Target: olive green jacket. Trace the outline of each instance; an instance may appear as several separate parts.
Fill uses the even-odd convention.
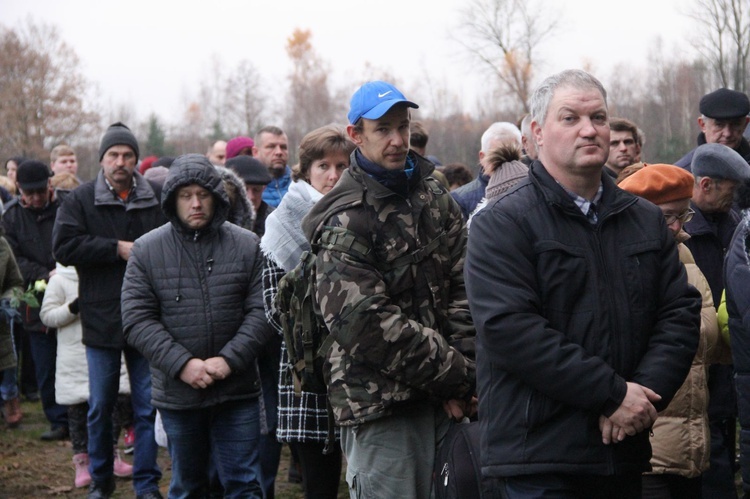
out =
[[[11,249],[5,237],[0,237],[0,299],[3,299],[12,297],[14,288],[22,289],[23,283],[23,279]],[[0,315],[0,371],[11,368],[16,366],[17,360],[10,329],[9,323],[6,317]]]

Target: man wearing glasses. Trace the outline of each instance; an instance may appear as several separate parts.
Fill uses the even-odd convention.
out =
[[[695,178],[691,207],[695,212],[691,220],[685,224],[684,229],[691,237],[685,243],[693,254],[696,263],[705,276],[711,289],[715,306],[719,306],[724,287],[723,270],[724,255],[740,218],[737,212],[732,209],[734,191],[739,183],[750,176],[750,166],[740,154],[728,146],[717,143],[709,143],[697,147],[692,158],[690,168]],[[711,433],[711,455],[710,468],[703,476],[703,497],[734,497],[735,430],[736,407],[732,365],[713,364],[709,370],[709,422]],[[747,146],[745,139],[740,140]]]
[[[697,120],[701,130],[697,141],[699,146],[703,144],[721,144],[735,150],[745,161],[750,162],[750,143],[742,136],[750,120],[750,101],[746,94],[725,88],[721,88],[702,97],[699,104],[699,108],[701,115]],[[697,149],[693,149],[674,164],[690,170],[690,164]]]

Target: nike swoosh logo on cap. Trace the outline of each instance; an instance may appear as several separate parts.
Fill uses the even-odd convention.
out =
[[[378,98],[382,98],[386,96],[387,95],[393,91],[387,91],[387,92],[380,94],[382,93],[378,93]]]

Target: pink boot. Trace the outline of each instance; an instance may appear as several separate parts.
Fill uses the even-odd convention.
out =
[[[119,449],[116,446],[114,449],[114,459],[113,472],[115,476],[122,478],[131,477],[133,473],[133,466],[122,460]]]
[[[73,455],[73,463],[75,467],[75,478],[74,483],[76,488],[80,488],[88,486],[92,480],[88,469],[89,463],[89,459],[88,454],[84,453]]]

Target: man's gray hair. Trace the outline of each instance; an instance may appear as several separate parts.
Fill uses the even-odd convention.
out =
[[[514,124],[507,122],[495,122],[484,132],[481,138],[481,151],[485,153],[489,153],[489,149],[492,143],[492,142],[501,140],[505,142],[516,141],[520,146],[521,142],[521,133]]]
[[[583,70],[569,69],[548,77],[535,89],[531,97],[530,102],[531,114],[534,120],[541,126],[544,124],[548,110],[550,102],[556,90],[561,87],[568,87],[580,90],[595,88],[601,93],[606,107],[607,97],[606,90],[598,79]]]
[[[532,137],[531,128],[531,124],[532,118],[531,114],[526,114],[522,120],[521,125],[521,131],[522,135],[528,139]]]

